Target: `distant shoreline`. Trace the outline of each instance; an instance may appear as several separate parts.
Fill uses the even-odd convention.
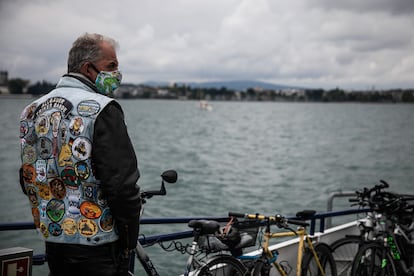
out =
[[[0,92],[0,100],[1,98],[14,99],[30,99],[39,97],[37,95],[27,94],[1,94]]]

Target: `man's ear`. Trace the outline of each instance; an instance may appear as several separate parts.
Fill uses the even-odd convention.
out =
[[[97,74],[91,63],[91,62],[88,61],[83,63],[80,69],[80,73],[86,77],[93,82],[94,82],[95,78],[96,78],[96,74]]]

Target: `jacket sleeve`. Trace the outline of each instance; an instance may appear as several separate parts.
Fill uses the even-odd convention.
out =
[[[124,249],[132,249],[136,247],[139,230],[139,218],[141,206],[140,193],[140,189],[137,183],[140,176],[135,152],[127,131],[122,110],[119,105],[114,100],[102,110],[95,122],[92,151],[92,161],[95,172],[96,178],[100,180],[103,193],[106,197],[118,229],[121,243]]]

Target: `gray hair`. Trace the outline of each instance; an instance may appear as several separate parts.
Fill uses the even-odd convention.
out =
[[[107,42],[115,49],[119,49],[119,44],[113,39],[100,34],[92,33],[94,34],[85,33],[85,34],[77,38],[72,45],[72,47],[69,52],[68,61],[68,73],[70,72],[79,73],[82,65],[87,61],[96,62],[102,57],[102,53],[100,45],[103,42]]]

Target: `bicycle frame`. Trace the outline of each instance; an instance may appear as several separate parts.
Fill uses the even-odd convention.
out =
[[[299,239],[298,244],[297,258],[296,273],[299,276],[301,273],[303,255],[305,244],[306,239],[306,243],[312,252],[314,256],[317,263],[319,270],[323,273],[321,274],[325,276],[324,271],[314,248],[312,241],[310,237],[307,233],[305,227],[299,227],[297,231],[288,231],[272,233],[267,228],[264,234],[264,239],[261,246],[262,246],[263,254],[266,254],[270,259],[274,258],[273,254],[269,248],[269,244],[271,239],[286,237],[298,236]],[[278,271],[281,275],[285,276],[287,275],[285,271],[279,263],[274,259],[273,264]]]

